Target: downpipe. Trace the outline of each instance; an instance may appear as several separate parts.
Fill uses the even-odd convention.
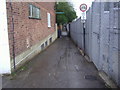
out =
[[[15,42],[14,29],[14,23],[13,10],[12,3],[10,1],[10,5],[12,17],[12,30],[13,38],[12,36],[13,40],[13,46],[12,44],[13,51],[12,49],[13,55],[13,59],[14,71],[16,68],[15,62],[16,64],[15,57]]]

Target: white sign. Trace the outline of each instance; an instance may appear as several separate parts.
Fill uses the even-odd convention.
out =
[[[81,23],[85,23],[85,19],[81,19]]]

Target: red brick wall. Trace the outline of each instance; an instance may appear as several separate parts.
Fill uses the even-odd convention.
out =
[[[14,38],[15,42],[14,44],[15,48],[15,55],[18,55],[23,52],[30,48],[32,46],[36,44],[43,39],[49,35],[53,33],[54,33],[55,29],[55,12],[54,7],[55,3],[53,2],[36,2],[32,3],[24,2],[16,2],[12,3],[12,6],[13,10],[11,10],[10,3],[7,3],[7,10],[8,24],[9,36],[10,52],[11,58],[13,55],[12,56],[13,52],[13,38],[12,40],[13,34],[13,24],[14,22],[14,33],[15,39]],[[29,19],[29,4],[32,4],[38,7],[39,9],[40,7],[41,15],[41,20],[33,19]],[[48,29],[47,17],[47,13],[48,11],[51,15],[51,26],[53,27],[49,28]],[[30,47],[28,49],[27,46],[27,38],[30,42],[28,43],[30,43]],[[12,14],[13,16],[13,21],[14,21],[13,23],[12,20]]]

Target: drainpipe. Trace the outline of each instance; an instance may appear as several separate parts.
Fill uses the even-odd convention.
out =
[[[11,1],[10,0],[10,5],[12,17],[12,30],[13,38],[12,36],[13,40],[13,46],[12,44],[13,50],[12,49],[13,53],[13,59],[14,71],[16,68],[15,62],[16,64],[15,59],[15,42],[14,29],[14,20],[13,13],[13,9]]]

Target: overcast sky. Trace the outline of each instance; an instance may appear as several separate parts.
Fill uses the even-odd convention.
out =
[[[80,17],[82,13],[79,8],[81,4],[85,3],[85,5],[86,3],[88,7],[90,7],[92,2],[93,1],[95,0],[69,0],[74,6],[76,12],[78,17]]]

